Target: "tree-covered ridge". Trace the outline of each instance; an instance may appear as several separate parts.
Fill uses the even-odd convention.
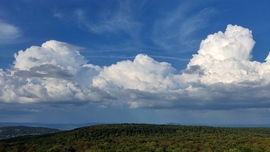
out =
[[[116,151],[169,151],[206,151],[222,152],[237,151],[256,151],[260,152],[270,151],[270,128],[233,128],[217,127],[195,126],[156,125],[144,124],[112,124],[110,125],[100,125],[80,128],[70,131],[61,132],[47,135],[29,136],[19,137],[0,141],[0,151],[12,152],[13,151],[57,151],[61,152],[68,151],[109,151],[107,152]]]
[[[56,129],[41,127],[35,127],[19,126],[0,126],[0,139],[4,139],[11,138],[19,136],[30,135],[36,135],[52,133],[58,132],[61,130]]]

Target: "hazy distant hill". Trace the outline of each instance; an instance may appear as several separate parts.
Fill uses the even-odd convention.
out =
[[[54,128],[61,130],[70,130],[81,127],[96,125],[101,124],[99,123],[87,123],[79,124],[75,124],[69,123],[71,124],[66,124],[62,123],[64,124],[50,123],[52,124],[46,123],[37,123],[21,122],[0,122],[0,126],[20,126],[37,127]]]
[[[18,151],[22,152],[33,151],[47,151],[51,152],[55,151],[60,152],[76,152],[108,151],[108,152],[115,151],[146,151],[144,152],[153,151],[162,152],[181,151],[204,152],[208,151],[223,152],[233,152],[250,151],[265,152],[270,151],[270,128],[233,128],[217,127],[195,126],[160,125],[140,124],[112,124],[108,125],[100,125],[80,128],[73,130],[60,132],[52,134],[35,136],[26,136],[3,140],[0,140],[0,152],[12,152]]]
[[[34,127],[18,126],[0,126],[0,139],[13,138],[13,137],[29,135],[35,135],[46,134],[59,132],[61,130],[56,129],[40,127]]]

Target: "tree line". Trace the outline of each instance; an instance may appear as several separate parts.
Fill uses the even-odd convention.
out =
[[[18,151],[22,152],[27,151],[39,151],[62,152],[70,151],[71,152],[80,152],[109,151],[107,152],[116,151],[139,151],[162,152],[180,151],[205,152],[265,152],[270,151],[270,128],[233,128],[219,127],[197,126],[160,125],[142,124],[112,124],[108,125],[101,125],[79,128],[74,130],[45,135],[19,137],[0,141],[0,151],[13,152]]]

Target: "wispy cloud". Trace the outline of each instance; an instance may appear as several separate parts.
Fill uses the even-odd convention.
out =
[[[21,32],[19,28],[14,25],[8,23],[2,20],[0,20],[0,44],[4,44],[17,43],[18,38],[21,36]]]
[[[159,19],[155,22],[154,29],[152,35],[153,42],[157,45],[167,50],[179,51],[179,48],[183,48],[183,46],[187,46],[192,47],[195,45],[193,44],[200,41],[193,38],[194,34],[196,34],[195,32],[199,30],[208,26],[208,22],[211,17],[218,12],[213,8],[204,8],[198,11],[193,11],[193,9],[197,7],[189,2],[185,3],[184,3],[177,8],[170,11],[170,13],[167,13],[164,18]]]
[[[102,8],[99,12],[99,14],[97,14],[93,17],[92,15],[91,17],[91,10],[86,10],[82,8],[78,8],[72,11],[71,9],[72,14],[66,14],[57,10],[54,14],[54,16],[60,19],[64,20],[67,18],[74,18],[71,20],[75,20],[78,24],[80,26],[83,28],[87,28],[87,30],[96,34],[101,34],[109,32],[110,33],[115,33],[124,32],[128,34],[133,37],[137,35],[141,25],[136,21],[135,21],[133,16],[134,14],[132,6],[132,1],[117,1],[117,2],[113,4],[116,5],[112,8],[108,8],[104,6],[98,6]],[[100,4],[98,5],[102,5],[104,4]]]
[[[188,17],[186,19],[184,22],[180,27],[181,35],[181,39],[184,39],[184,37],[188,36],[194,32],[207,26],[209,23],[208,24],[209,18],[211,18],[216,12],[216,10],[212,8],[205,8],[198,12],[198,13]]]
[[[133,45],[133,49],[139,50],[142,48],[149,48],[149,51],[172,51],[185,52],[190,47],[198,46],[199,40],[193,37],[195,36],[197,31],[208,26],[208,21],[216,12],[216,10],[212,8],[197,8],[201,4],[187,1],[183,2],[177,2],[175,6],[164,7],[164,10],[156,10],[150,7],[153,7],[151,2],[139,3],[136,1],[112,1],[114,2],[109,4],[114,6],[112,7],[108,7],[103,3],[93,4],[99,7],[98,11],[96,11],[94,15],[91,10],[88,10],[83,7],[73,8],[67,12],[55,11],[54,16],[62,20],[68,20],[73,22],[76,26],[88,31],[93,34],[100,36],[106,35],[105,39],[108,37],[107,41],[119,40],[119,44],[110,45],[111,49],[121,49],[126,50]],[[98,48],[104,48],[108,44],[100,44]],[[154,15],[158,13],[154,18],[150,15]],[[145,24],[149,22],[150,24]]]
[[[133,36],[136,35],[136,31],[138,31],[140,24],[132,20],[132,18],[129,13],[130,12],[126,12],[126,10],[121,9],[114,13],[109,15],[109,14],[98,19],[99,20],[95,23],[92,23],[92,22],[88,20],[83,10],[77,10],[74,12],[79,22],[80,23],[85,26],[92,32],[99,34],[106,32],[110,32],[114,33],[121,32],[125,32]]]
[[[153,55],[149,55],[150,57],[155,58],[167,59],[174,60],[185,61],[189,61],[189,59],[185,58],[181,58],[169,56],[161,56]]]

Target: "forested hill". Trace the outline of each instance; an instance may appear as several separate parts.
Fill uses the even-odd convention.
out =
[[[12,152],[13,151],[57,151],[61,152],[72,151],[89,151],[87,152],[96,151],[152,151],[194,151],[192,152],[201,151],[227,152],[252,151],[265,152],[270,151],[270,128],[228,128],[216,127],[194,126],[159,125],[141,124],[111,124],[109,125],[101,125],[79,128],[74,130],[45,135],[33,136],[24,136],[0,141],[0,151]]]
[[[11,138],[19,136],[32,135],[36,135],[52,133],[58,132],[61,130],[56,129],[40,127],[34,127],[18,126],[0,126],[0,139],[4,139]]]

